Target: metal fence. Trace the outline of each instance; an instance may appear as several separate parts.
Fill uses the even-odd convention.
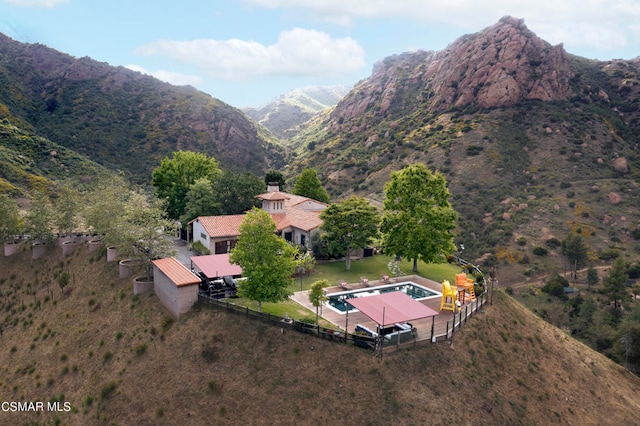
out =
[[[434,318],[430,330],[427,334],[414,334],[412,340],[403,342],[399,339],[384,339],[384,336],[375,337],[357,333],[346,333],[340,330],[325,327],[296,320],[292,318],[285,318],[268,313],[264,313],[230,303],[225,300],[217,300],[201,294],[198,301],[204,305],[218,311],[223,311],[257,321],[280,327],[284,330],[291,330],[338,343],[348,344],[381,353],[383,348],[392,347],[399,349],[411,345],[415,346],[419,342],[435,342],[439,340],[450,339],[458,328],[462,327],[473,314],[482,310],[487,303],[487,291],[477,297],[475,302],[465,306],[458,312],[453,313],[451,319],[446,322],[445,326],[436,327]]]

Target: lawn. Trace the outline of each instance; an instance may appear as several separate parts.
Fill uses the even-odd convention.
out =
[[[318,264],[314,272],[308,275],[295,278],[293,283],[288,289],[290,293],[302,290],[308,290],[315,281],[326,279],[330,286],[337,286],[342,279],[348,283],[359,283],[361,277],[366,277],[370,280],[377,280],[384,275],[393,276],[388,265],[392,257],[384,255],[376,255],[374,256],[351,261],[351,271],[346,271],[346,264],[344,260],[327,263]],[[419,262],[417,275],[439,282],[445,279],[455,283],[455,274],[460,272],[460,266],[446,263],[440,264],[427,264]],[[262,303],[262,311],[283,317],[285,313],[295,319],[299,319],[311,316],[315,317],[315,312],[309,311],[290,299],[279,303]],[[412,269],[413,261],[400,261],[400,270],[406,275],[413,275]],[[247,306],[251,309],[257,310],[257,302],[241,299],[235,299],[233,303],[243,306]]]

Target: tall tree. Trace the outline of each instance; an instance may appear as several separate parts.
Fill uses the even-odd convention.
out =
[[[319,313],[318,315],[319,306],[328,299],[324,292],[324,288],[328,287],[329,283],[327,279],[324,279],[313,282],[311,286],[308,296],[311,303],[316,309],[316,324],[318,324]]]
[[[159,167],[155,168],[152,173],[152,184],[156,189],[156,194],[158,198],[167,199],[167,211],[169,218],[178,220],[185,212],[186,202],[186,196],[191,186],[198,178],[206,178],[213,183],[221,172],[215,159],[204,154],[190,151],[183,151],[172,152],[172,158],[168,158],[163,159]]]
[[[378,233],[378,227],[380,219],[378,212],[366,199],[354,196],[340,202],[332,204],[321,213],[320,217],[323,221],[321,228],[330,253],[334,255],[346,255],[346,270],[350,270],[351,264],[350,260],[351,252],[356,249],[362,248],[369,244]]]
[[[88,193],[83,214],[88,226],[90,226],[94,232],[101,236],[107,246],[118,246],[125,226],[124,223],[123,213],[125,209],[126,199],[130,192],[126,183],[123,178],[119,176],[106,181],[100,182],[94,190]]]
[[[221,210],[221,214],[240,214],[249,210],[253,207],[259,207],[259,201],[256,196],[265,192],[265,186],[260,178],[248,172],[240,173],[225,170],[215,183],[215,189],[217,202]]]
[[[310,198],[325,203],[330,203],[330,198],[318,177],[317,172],[313,169],[309,168],[302,171],[302,173],[296,178],[292,194],[298,195]]]
[[[571,275],[573,278],[577,278],[577,270],[585,266],[588,259],[588,249],[582,237],[576,234],[569,233],[561,243],[561,251],[568,261]]]
[[[277,182],[281,191],[285,191],[285,184],[286,182],[284,174],[282,172],[274,170],[269,170],[265,175],[264,180],[265,188],[271,183]]]
[[[5,194],[0,194],[0,243],[14,243],[14,238],[20,231],[20,219],[18,205],[12,198]]]
[[[76,188],[69,182],[64,182],[58,187],[56,192],[57,198],[55,203],[56,217],[56,222],[59,230],[64,230],[67,236],[71,237],[79,221],[80,203],[80,194]]]
[[[49,198],[44,192],[36,191],[31,198],[31,206],[25,218],[27,231],[30,235],[32,239],[37,240],[44,244],[49,244],[54,241],[53,229],[55,214],[50,202]]]
[[[239,295],[258,302],[258,309],[262,312],[262,302],[277,302],[285,299],[289,295],[287,288],[293,284],[294,261],[297,249],[275,234],[276,226],[270,215],[264,211],[255,207],[246,214],[240,228],[240,232],[237,243],[230,253],[230,262],[241,266],[244,275],[247,279],[238,288]]]
[[[123,216],[125,225],[122,229],[121,242],[118,247],[118,253],[139,261],[144,265],[147,278],[152,276],[152,260],[171,256],[175,254],[173,240],[167,236],[174,231],[174,222],[166,218],[165,201],[140,192],[132,192],[125,205]]]
[[[206,216],[217,215],[221,213],[220,205],[218,201],[217,196],[212,183],[208,178],[198,178],[190,187],[186,195],[185,211],[179,220],[183,223],[187,223],[198,216]]]
[[[450,194],[444,176],[438,172],[433,173],[423,164],[417,163],[391,173],[391,179],[385,186],[385,199],[383,203],[383,212],[381,229],[385,251],[389,254],[413,260],[413,272],[417,272],[417,260],[429,263],[439,262],[443,255],[449,254],[455,249],[453,232],[455,228],[457,216],[449,201]]]
[[[614,262],[607,276],[605,276],[603,280],[605,292],[613,302],[615,308],[621,307],[621,302],[627,295],[625,284],[628,278],[626,271],[627,265],[622,257],[618,257]]]

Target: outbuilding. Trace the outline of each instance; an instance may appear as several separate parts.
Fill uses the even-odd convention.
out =
[[[182,314],[186,313],[198,299],[198,290],[201,279],[182,264],[175,257],[159,259],[153,261],[154,273],[154,291],[162,303],[176,319]]]

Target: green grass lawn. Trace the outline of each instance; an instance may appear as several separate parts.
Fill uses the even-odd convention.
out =
[[[385,255],[376,255],[374,256],[351,261],[351,271],[346,271],[346,264],[344,260],[316,265],[315,271],[311,274],[295,278],[293,284],[287,289],[291,293],[302,290],[308,290],[315,281],[326,279],[330,286],[337,286],[342,279],[348,283],[359,283],[361,277],[366,277],[371,281],[379,279],[384,275],[393,276],[389,269],[388,265],[392,258]],[[417,275],[439,282],[445,279],[455,283],[455,274],[460,272],[460,266],[446,263],[440,264],[427,264],[419,262]],[[283,317],[285,313],[296,320],[308,317],[315,317],[315,312],[306,309],[292,300],[288,300],[278,303],[262,303],[262,311]],[[257,302],[255,302],[240,298],[232,301],[235,304],[257,310]],[[413,275],[412,269],[413,261],[400,261],[400,270],[406,275]]]

